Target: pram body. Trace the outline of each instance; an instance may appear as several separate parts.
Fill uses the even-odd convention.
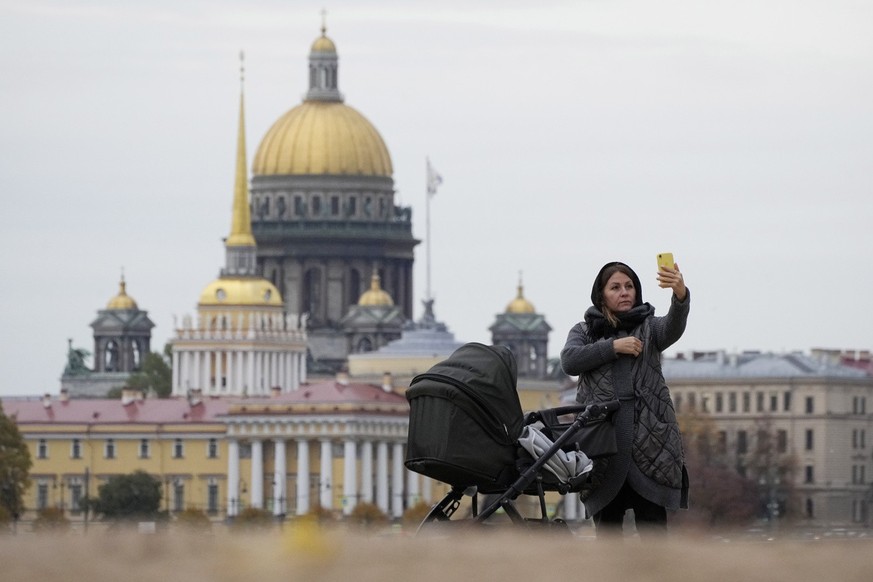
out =
[[[563,520],[550,518],[547,513],[545,495],[547,491],[555,491],[562,495],[578,492],[585,481],[584,476],[564,483],[543,467],[559,451],[575,450],[577,437],[592,420],[604,418],[618,408],[618,401],[588,406],[568,406],[523,414],[516,387],[517,373],[515,358],[508,347],[469,343],[460,347],[447,359],[414,378],[406,394],[410,404],[410,421],[406,462],[408,469],[448,484],[451,488],[444,498],[435,504],[422,522],[420,529],[428,524],[452,522],[483,523],[500,510],[516,525],[563,525]],[[525,427],[542,421],[551,421],[553,426],[545,426],[545,432],[555,437],[553,444],[536,460],[518,445],[518,439]],[[524,517],[515,505],[520,495],[533,495],[539,499],[540,516],[535,518]],[[455,515],[465,494],[471,497],[470,510],[460,519]],[[558,426],[554,424],[558,417],[566,414],[576,415],[572,422]],[[479,511],[479,495],[486,499],[483,510]]]

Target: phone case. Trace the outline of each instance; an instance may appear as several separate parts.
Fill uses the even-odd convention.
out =
[[[672,253],[661,253],[657,255],[657,259],[658,267],[666,267],[670,269],[674,268],[675,263]]]

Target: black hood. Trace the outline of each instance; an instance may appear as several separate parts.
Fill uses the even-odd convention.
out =
[[[603,297],[602,290],[606,281],[603,280],[604,274],[610,267],[617,266],[623,266],[634,285],[636,292],[634,307],[637,307],[643,304],[642,292],[640,280],[636,273],[627,264],[617,261],[606,263],[599,271],[594,281],[591,296],[592,305],[599,310],[603,307]]]

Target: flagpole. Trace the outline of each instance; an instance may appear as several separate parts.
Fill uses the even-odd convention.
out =
[[[431,170],[429,158],[426,158],[426,300],[431,300],[431,246],[430,223],[430,214],[431,184]]]

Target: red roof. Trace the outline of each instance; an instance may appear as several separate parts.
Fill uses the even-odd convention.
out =
[[[387,392],[380,386],[364,383],[341,383],[334,380],[330,380],[311,384],[302,384],[299,389],[292,392],[284,393],[269,399],[269,402],[304,403],[346,403],[353,404],[372,403],[403,404],[407,402],[404,395],[393,392]]]
[[[72,424],[77,423],[107,424],[118,423],[180,423],[193,422],[197,423],[220,422],[217,417],[227,412],[230,403],[227,399],[205,398],[198,404],[193,406],[184,398],[136,400],[127,404],[118,399],[72,399],[64,401],[55,398],[50,400],[50,406],[45,406],[42,398],[26,399],[13,399],[2,400],[4,412],[19,424],[60,423]]]

